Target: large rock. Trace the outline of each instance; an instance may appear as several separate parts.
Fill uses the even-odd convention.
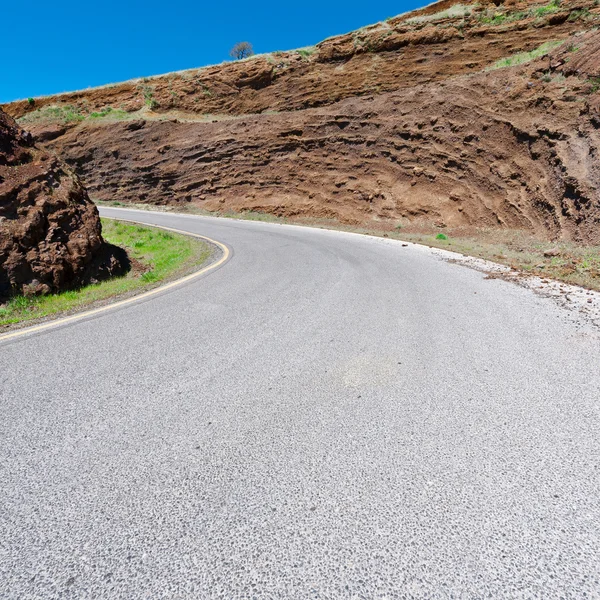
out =
[[[98,212],[79,179],[68,167],[49,152],[35,146],[31,136],[20,128],[11,117],[0,111],[0,298],[13,294],[40,294],[54,292],[123,272],[127,261],[124,252],[103,242]]]

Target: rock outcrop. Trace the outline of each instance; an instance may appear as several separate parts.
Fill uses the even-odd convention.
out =
[[[31,135],[22,130],[11,117],[0,111],[0,296],[5,298],[12,294],[41,294],[58,291],[123,272],[127,261],[122,251],[105,243],[101,234],[101,224],[97,210],[79,179],[68,167],[53,154],[36,146]]]

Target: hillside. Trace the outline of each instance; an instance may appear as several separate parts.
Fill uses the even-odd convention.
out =
[[[543,237],[600,243],[600,171],[598,167],[600,60],[600,9],[592,2],[579,1],[546,4],[510,2],[497,6],[443,2],[321,43],[313,48],[254,57],[248,60],[6,105],[4,109],[75,168],[95,199],[194,206],[211,211],[261,211],[283,216],[326,217],[350,224],[422,222],[439,226],[481,226],[525,229]]]

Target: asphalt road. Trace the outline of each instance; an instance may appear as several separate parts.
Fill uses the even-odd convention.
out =
[[[516,285],[440,259],[429,251],[383,239],[269,224],[105,210],[109,213],[204,234],[228,245],[234,253],[226,265],[178,289],[78,323],[0,344],[0,597],[4,599],[319,598],[600,598],[600,336],[554,303]]]

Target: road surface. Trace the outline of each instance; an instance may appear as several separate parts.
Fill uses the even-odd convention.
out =
[[[94,318],[0,344],[0,597],[97,599],[252,598],[573,598],[600,597],[600,336],[556,304],[518,286],[440,259],[427,250],[383,239],[272,224],[103,209],[103,213],[203,234],[227,244],[233,257],[217,270],[174,290]]]

